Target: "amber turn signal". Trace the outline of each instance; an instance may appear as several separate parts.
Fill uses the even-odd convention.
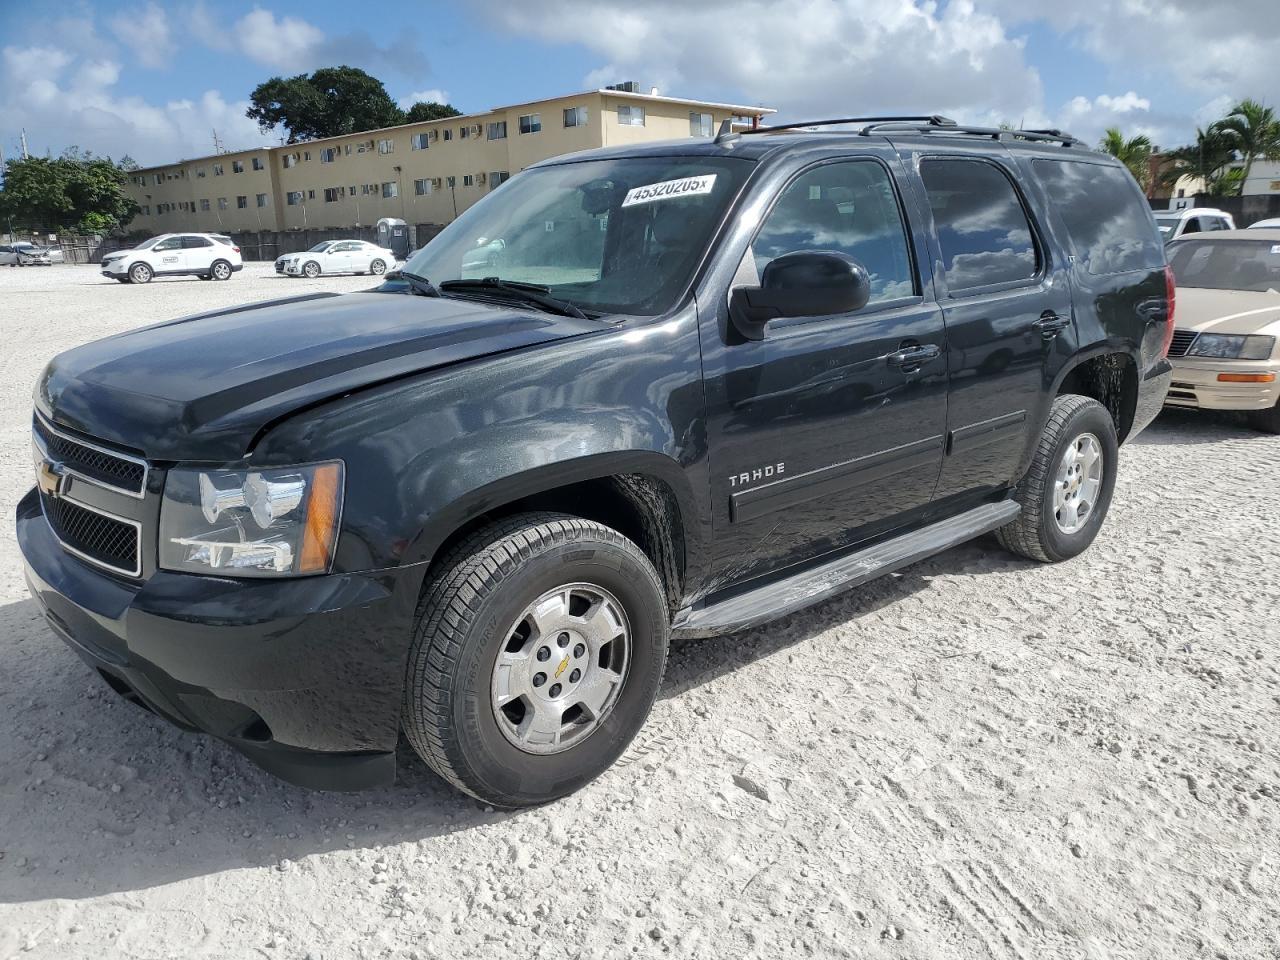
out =
[[[1220,382],[1241,383],[1270,383],[1276,381],[1276,375],[1273,371],[1266,373],[1219,373],[1216,379]]]
[[[342,464],[330,463],[317,467],[314,473],[308,506],[299,566],[299,573],[317,573],[327,571],[336,537],[342,482]]]

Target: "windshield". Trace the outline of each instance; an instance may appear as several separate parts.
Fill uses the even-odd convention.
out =
[[[306,252],[313,252],[317,253],[325,250],[335,241],[322,241],[311,248]]]
[[[135,249],[148,249],[161,240],[166,238],[169,235],[160,235],[148,239],[138,244]]]
[[[620,158],[538,167],[520,174],[473,206],[418,252],[404,268],[438,286],[452,280],[498,279],[542,285],[554,297],[591,312],[657,315],[673,307],[686,287],[722,217],[754,165],[739,158],[687,156]]]
[[[1273,292],[1280,290],[1280,244],[1273,241],[1205,240],[1183,240],[1171,245],[1169,261],[1179,286],[1216,289]]]
[[[1181,218],[1156,217],[1156,222],[1161,235],[1166,237],[1175,231]]]

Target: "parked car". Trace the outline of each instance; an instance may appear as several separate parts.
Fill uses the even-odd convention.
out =
[[[276,272],[291,276],[304,276],[313,279],[323,274],[350,273],[381,275],[395,267],[397,261],[393,252],[369,242],[357,240],[324,241],[301,253],[287,254],[276,259],[275,264]]]
[[[131,249],[111,253],[103,257],[101,263],[102,275],[126,283],[147,283],[157,276],[194,275],[203,280],[226,280],[243,269],[241,250],[227,235],[200,233],[171,233],[151,238]]]
[[[1247,411],[1250,421],[1259,429],[1280,434],[1280,281],[1280,229],[1252,228],[1181,239],[1167,248],[1177,282],[1178,324],[1169,354],[1175,371],[1166,402],[1167,406]]]
[[[1280,229],[1280,218],[1272,218],[1258,221],[1250,225],[1248,229]]]
[[[783,128],[592,151],[534,164],[466,211],[375,291],[227,308],[82,346],[54,358],[38,382],[33,420],[37,483],[16,508],[28,584],[53,629],[117,691],[182,725],[221,738],[276,775],[307,786],[348,789],[391,782],[400,731],[431,768],[460,789],[505,808],[540,803],[578,789],[616,761],[645,721],[662,679],[670,639],[740,632],[990,531],[1015,554],[1059,562],[1088,549],[1106,518],[1119,465],[1117,448],[1158,414],[1168,385],[1174,285],[1143,193],[1120,163],[1058,132],[1004,132],[922,117],[818,133]],[[466,278],[462,268],[480,241],[504,240],[502,275]]]
[[[18,266],[37,265],[45,266],[64,262],[64,255],[60,247],[53,245],[39,245],[23,241],[0,245],[0,265]]]
[[[1189,208],[1182,210],[1159,211],[1154,215],[1165,244],[1187,234],[1236,229],[1232,215],[1224,211],[1213,208]]]

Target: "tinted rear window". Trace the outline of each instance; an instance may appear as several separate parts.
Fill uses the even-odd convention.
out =
[[[1029,221],[1011,181],[996,165],[985,161],[950,159],[928,159],[921,163],[921,175],[926,188],[942,254],[948,287],[951,293],[975,288],[1028,280],[1037,274],[1038,266],[1037,252]]]
[[[1070,234],[1078,261],[1092,274],[1101,275],[1161,268],[1165,262],[1163,245],[1159,232],[1152,226],[1152,217],[1145,199],[1127,171],[1117,166],[1073,161],[1035,160],[1034,167],[1054,207]]]

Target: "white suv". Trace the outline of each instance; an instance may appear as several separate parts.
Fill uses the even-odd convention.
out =
[[[154,276],[195,275],[202,279],[226,280],[244,268],[240,250],[226,235],[193,233],[159,235],[131,249],[108,254],[101,261],[102,275],[123,282],[148,283]]]

